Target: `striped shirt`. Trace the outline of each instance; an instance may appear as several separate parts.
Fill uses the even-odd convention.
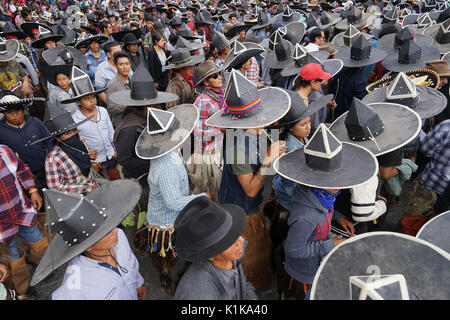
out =
[[[4,145],[0,145],[0,242],[4,242],[14,237],[18,232],[19,225],[26,226],[34,226],[36,219],[36,211],[33,207],[31,202],[24,194],[23,189],[28,190],[35,187],[35,183],[30,169],[22,160],[16,157],[11,149]]]
[[[64,191],[78,193],[87,193],[95,189],[96,185],[90,175],[86,178],[82,173],[80,169],[70,157],[57,145],[55,145],[54,149],[48,154],[45,163],[45,168],[47,184],[50,189],[55,189],[60,191]]]
[[[194,130],[194,135],[195,151],[198,152],[202,151],[207,152],[221,152],[223,139],[223,133],[217,127],[207,126],[204,122],[215,113],[220,110],[218,103],[207,94],[204,92],[198,96],[194,103],[194,105],[198,108],[199,112],[199,117],[195,125]]]
[[[249,69],[245,71],[245,77],[256,85],[257,85],[260,70],[258,62],[255,58],[256,57],[252,57],[251,60],[251,65]]]
[[[148,177],[148,182],[150,190],[147,213],[147,223],[154,226],[164,226],[168,227],[173,225],[178,214],[189,202],[197,197],[206,195],[204,193],[193,195],[189,195],[189,182],[184,160],[179,152],[173,151],[165,155],[156,159],[150,160],[150,167]]]

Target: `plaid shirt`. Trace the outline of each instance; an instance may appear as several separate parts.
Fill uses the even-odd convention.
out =
[[[245,71],[245,77],[256,85],[257,85],[260,70],[259,65],[257,61],[253,56],[251,59],[252,62],[251,65],[249,69]]]
[[[423,140],[421,149],[425,156],[432,158],[430,162],[427,165],[421,176],[421,183],[427,188],[439,194],[443,193],[447,187],[450,180],[450,120],[446,120],[437,125]]]
[[[45,163],[45,168],[47,184],[50,189],[55,189],[60,191],[64,191],[78,193],[87,193],[95,189],[96,185],[93,179],[90,175],[86,178],[82,173],[80,169],[66,153],[57,145],[55,145],[54,149],[48,154]]]
[[[0,145],[0,235],[0,242],[4,242],[14,237],[18,232],[18,225],[29,226],[34,226],[36,219],[36,212],[30,200],[25,195],[22,188],[27,189],[35,188],[35,183],[30,169],[22,160],[16,157],[11,149],[4,145]]]
[[[203,93],[198,96],[194,103],[194,105],[198,108],[199,112],[199,117],[195,125],[194,130],[194,134],[195,152],[200,152],[200,150],[204,152],[221,152],[223,139],[223,134],[218,127],[206,126],[205,121],[215,113],[220,110],[217,102],[210,97],[210,96],[203,92]]]

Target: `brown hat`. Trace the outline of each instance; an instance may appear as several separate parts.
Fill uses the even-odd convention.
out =
[[[197,80],[195,84],[195,86],[201,85],[203,81],[207,79],[211,76],[222,71],[222,68],[218,67],[217,66],[213,61],[209,59],[199,64],[196,68],[195,73]]]
[[[426,63],[426,68],[434,71],[440,76],[450,76],[450,72],[448,64],[449,63],[445,60],[434,60]]]

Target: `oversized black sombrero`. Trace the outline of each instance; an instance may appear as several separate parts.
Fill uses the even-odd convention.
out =
[[[311,300],[377,300],[381,299],[390,300],[450,300],[450,288],[447,283],[450,278],[450,256],[447,252],[428,242],[408,235],[391,232],[368,232],[348,239],[330,251],[321,262],[314,279],[311,290]]]
[[[44,189],[44,195],[47,220],[50,229],[54,231],[55,235],[36,269],[31,280],[32,287],[47,277],[51,272],[70,260],[79,255],[102,239],[118,226],[133,209],[139,200],[142,190],[138,182],[126,179],[120,179],[103,184],[90,193],[86,197],[80,194],[63,192],[50,189]]]
[[[167,111],[153,108],[147,108],[147,127],[143,131],[136,142],[135,151],[138,157],[145,159],[155,159],[165,155],[183,144],[190,135],[194,128],[199,116],[199,112],[196,106],[192,104],[182,104],[171,108]]]
[[[432,25],[428,27],[424,30],[424,35],[430,36],[434,39],[433,46],[438,49],[440,53],[447,53],[450,49],[450,18],[445,21],[437,25]]]
[[[433,38],[429,36],[420,34],[415,34],[411,28],[406,27],[394,35],[393,33],[385,35],[378,40],[377,44],[377,48],[388,50],[398,50],[408,39],[412,39],[419,47],[429,47],[433,45]]]
[[[341,142],[329,131],[325,124],[321,123],[309,141],[304,147],[285,154],[276,160],[273,165],[276,172],[281,176],[294,182],[300,184],[315,188],[332,189],[340,189],[349,188],[363,184],[378,173],[378,163],[375,157],[369,150],[351,143]]]
[[[337,35],[333,37],[332,42],[337,48],[347,47],[351,47],[352,41],[356,40],[357,39],[359,35],[363,35],[367,40],[369,40],[373,37],[369,34],[361,32],[352,25],[349,25],[345,31],[343,32],[338,33]]]
[[[367,149],[377,156],[393,151],[405,145],[414,139],[419,133],[421,126],[421,121],[420,117],[417,113],[405,106],[399,104],[382,102],[367,104],[355,98],[354,99],[350,110],[343,114],[332,123],[329,129],[339,141],[343,142],[354,143]]]
[[[78,42],[77,42],[76,46],[79,47],[88,47],[90,43],[95,42],[101,44],[107,41],[108,41],[108,37],[101,34],[94,35],[90,34],[87,38]]]
[[[142,31],[138,29],[132,29],[134,30],[126,29],[128,30],[123,30],[110,34],[113,36],[114,40],[118,42],[122,42],[123,41],[123,37],[128,33],[132,33],[139,39],[141,35]]]
[[[417,69],[415,70],[409,70],[404,72],[413,82],[416,86],[425,86],[430,87],[435,89],[439,86],[440,78],[438,74],[434,71],[430,69]],[[369,93],[380,88],[386,87],[388,85],[395,79],[395,76],[386,76],[370,84],[366,87],[366,91]]]
[[[0,37],[14,36],[15,37],[19,40],[25,39],[28,36],[23,32],[18,30],[12,22],[8,21],[6,21],[4,26],[2,28],[0,33]]]
[[[60,24],[52,27],[52,31],[53,30],[55,34],[60,34],[64,36],[60,41],[62,43],[66,46],[73,44],[75,41],[77,33],[73,30],[69,28],[65,25]]]
[[[447,100],[443,94],[437,90],[430,87],[422,86],[417,86],[403,73],[399,73],[392,82],[392,83],[385,87],[377,89],[369,93],[363,98],[363,102],[368,103],[388,102],[397,103],[407,106],[419,114],[422,119],[427,119],[436,115],[443,111],[447,104]]]
[[[372,48],[368,40],[364,36],[360,34],[352,43],[351,47],[343,47],[338,51],[334,58],[341,60],[346,67],[361,67],[370,65],[382,60],[386,57],[387,53],[386,51],[376,48]]]
[[[240,65],[244,63],[252,57],[262,53],[265,51],[263,47],[258,44],[250,42],[244,42],[242,43],[238,41],[235,41],[232,43],[232,47],[225,60],[223,66],[224,70],[230,69]]]
[[[227,108],[219,111],[206,120],[206,125],[222,128],[229,128],[244,129],[265,127],[281,119],[289,110],[291,104],[290,97],[285,90],[275,87],[268,87],[258,90],[254,83],[245,78],[239,71],[232,69],[231,74],[227,82],[225,96]]]
[[[33,39],[35,39],[33,32],[34,30],[38,30],[38,39],[31,42],[31,46],[35,48],[44,48],[46,41],[52,41],[57,42],[63,39],[65,35],[59,34],[54,34],[52,29],[44,25],[37,23],[27,22],[29,23],[24,23],[20,26],[21,30]]]
[[[302,22],[294,22],[282,27],[277,29],[277,31],[281,33],[284,39],[288,40],[294,46],[297,44],[301,43],[305,34],[306,29],[306,25]]]
[[[114,92],[107,98],[113,103],[124,106],[144,106],[153,105],[177,101],[180,98],[175,94],[166,92],[158,91],[155,86],[154,81],[144,63],[139,64],[130,80],[130,90],[122,90]]]
[[[78,66],[82,70],[87,70],[87,63],[86,58],[82,52],[75,48],[70,46],[61,47],[57,46],[56,48],[49,49],[42,52],[39,63],[39,67],[42,69],[53,65],[57,65],[68,64]]]
[[[244,30],[246,31],[252,27],[252,25],[239,21],[237,21],[231,28],[224,33],[224,34],[227,38],[231,38],[238,34],[240,31]]]
[[[292,64],[292,57],[294,49],[293,45],[287,40],[283,39],[280,35],[279,38],[274,45],[274,49],[270,50],[266,53],[264,62],[266,66],[272,69],[283,69]]]
[[[284,11],[283,12],[276,16],[275,21],[280,24],[284,26],[294,22],[300,22],[302,18],[302,14],[300,12],[292,10],[289,6],[286,6]]]
[[[368,20],[371,15],[369,14],[363,14],[361,10],[358,8],[354,6],[352,6],[347,10],[346,17],[340,21],[335,24],[335,28],[339,30],[344,30],[349,26],[347,25],[351,24],[357,28],[359,28],[366,25]]]
[[[30,98],[20,99],[16,96],[11,91],[7,90],[1,90],[0,93],[0,112],[10,109],[15,109],[19,107],[24,107],[31,104],[31,103],[39,101],[45,101],[45,98],[40,97]]]
[[[450,236],[448,232],[450,225],[450,211],[446,211],[434,217],[422,226],[416,236],[418,238],[429,242],[435,245],[450,254]]]
[[[0,62],[4,62],[9,61],[15,58],[17,55],[19,48],[19,44],[18,40],[14,39],[11,39],[7,40],[3,38],[0,38]]]
[[[184,48],[190,49],[188,50],[191,51],[196,51],[202,48],[203,48],[203,43],[194,42],[190,42],[186,39],[181,36],[178,36],[177,39],[175,46],[175,49]]]

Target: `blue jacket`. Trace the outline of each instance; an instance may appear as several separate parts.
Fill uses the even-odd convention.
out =
[[[285,269],[288,274],[300,282],[310,284],[312,283],[317,270],[323,257],[331,251],[335,246],[333,240],[329,238],[329,232],[331,228],[331,220],[339,221],[343,216],[338,212],[328,212],[328,209],[323,206],[312,192],[306,187],[301,185],[297,185],[292,192],[290,216],[288,220],[289,229],[287,237],[283,244],[285,253]]]
[[[99,60],[95,57],[92,54],[90,50],[84,54],[86,58],[87,64],[87,70],[84,71],[89,75],[89,76],[93,85],[95,84],[95,72],[100,63],[105,62],[103,61],[107,60],[107,56],[105,52],[101,49],[100,50],[100,56]]]
[[[33,174],[44,171],[44,165],[47,153],[53,149],[53,139],[49,139],[31,146],[30,143],[41,138],[49,136],[50,134],[48,130],[45,126],[39,119],[29,116],[25,116],[25,125],[21,128],[14,127],[7,124],[5,119],[0,120],[0,143],[8,146],[29,166]]]

